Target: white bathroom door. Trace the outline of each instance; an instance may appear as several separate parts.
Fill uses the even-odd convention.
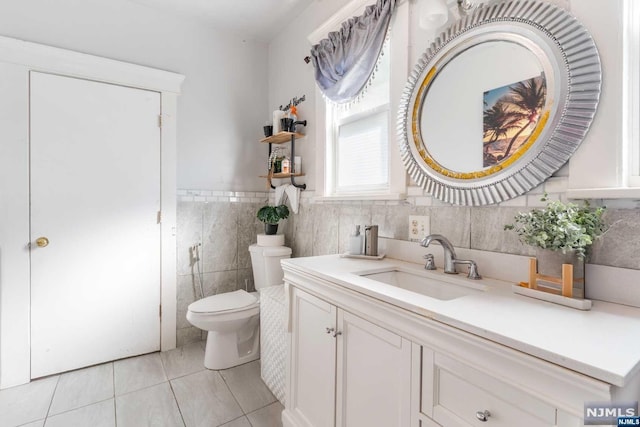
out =
[[[160,349],[160,227],[157,222],[160,205],[160,93],[62,76],[33,72],[30,77],[31,287],[31,377],[35,378],[121,358],[156,351]]]

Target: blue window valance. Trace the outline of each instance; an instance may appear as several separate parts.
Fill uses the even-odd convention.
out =
[[[357,17],[353,17],[342,23],[340,30],[329,33],[327,37],[312,47],[310,56],[315,69],[315,76],[317,84],[326,98],[335,104],[344,104],[353,101],[365,89],[373,74],[387,36],[390,20],[396,4],[396,0],[379,0],[373,5],[367,6],[363,15]]]

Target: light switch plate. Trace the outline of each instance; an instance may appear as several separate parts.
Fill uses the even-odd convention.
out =
[[[429,220],[429,216],[418,216],[411,215],[409,218],[409,241],[421,241],[426,236],[430,233]]]

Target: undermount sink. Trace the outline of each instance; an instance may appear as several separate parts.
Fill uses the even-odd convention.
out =
[[[359,273],[358,275],[363,277],[426,296],[441,300],[451,300],[464,296],[485,291],[487,287],[479,283],[471,283],[455,276],[446,276],[442,273],[436,273],[417,271],[409,271],[396,268],[392,268],[384,271],[368,272]]]

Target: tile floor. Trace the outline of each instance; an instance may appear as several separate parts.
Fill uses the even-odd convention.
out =
[[[204,342],[196,342],[174,350],[125,359],[37,380],[27,384],[0,391],[0,427],[7,427],[171,427],[214,426],[235,427],[281,427],[281,405],[261,380],[259,360],[226,370],[212,371],[203,368]]]

